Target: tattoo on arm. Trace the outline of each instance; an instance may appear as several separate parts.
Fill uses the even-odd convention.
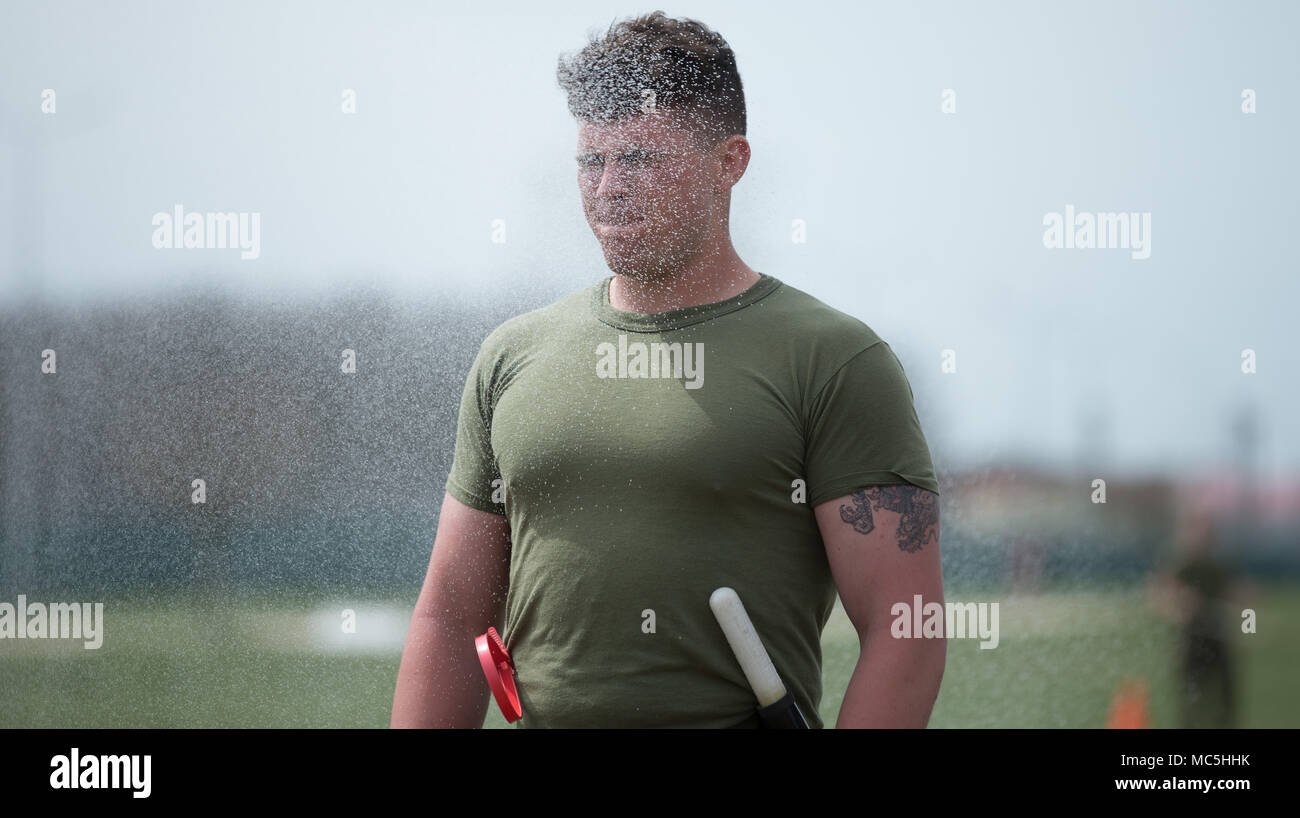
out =
[[[907,485],[893,485],[868,488],[850,495],[851,503],[840,505],[840,516],[843,521],[850,524],[857,533],[868,534],[875,529],[872,509],[893,511],[901,515],[898,528],[899,549],[908,553],[916,553],[923,545],[937,542],[939,522],[937,495],[927,490]]]

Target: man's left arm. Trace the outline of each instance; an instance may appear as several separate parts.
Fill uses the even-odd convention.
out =
[[[924,603],[944,603],[939,543],[939,495],[909,484],[870,487],[815,506],[815,514],[840,599],[860,639],[860,656],[845,693],[836,728],[921,728],[927,725],[943,676],[947,642],[945,638],[895,638],[891,635],[892,607],[905,602],[909,613],[918,594]]]

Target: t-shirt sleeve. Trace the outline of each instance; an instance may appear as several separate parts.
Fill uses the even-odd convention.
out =
[[[814,506],[871,486],[911,484],[938,494],[939,488],[931,456],[914,407],[914,396],[900,361],[884,340],[869,345],[836,370],[812,401],[806,421],[806,471],[810,505]]]
[[[496,485],[493,481],[502,479],[491,445],[492,379],[495,368],[485,347],[481,347],[470,369],[465,383],[458,414],[455,450],[451,469],[445,487],[450,496],[471,507],[488,513],[505,514],[504,504],[492,501]]]

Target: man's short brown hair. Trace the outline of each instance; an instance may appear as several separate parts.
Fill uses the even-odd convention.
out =
[[[557,81],[568,97],[568,108],[576,119],[609,123],[653,109],[666,109],[685,116],[700,145],[710,148],[732,134],[746,134],[746,107],[734,52],[720,35],[695,20],[669,18],[661,10],[612,24],[602,38],[593,37],[579,53],[558,58]]]

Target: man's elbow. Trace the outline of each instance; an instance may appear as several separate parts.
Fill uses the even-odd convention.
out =
[[[912,676],[921,684],[930,683],[936,692],[942,679],[946,665],[947,640],[945,636],[931,636],[931,637],[897,640],[903,643],[901,650],[905,652],[905,662],[912,667]]]
[[[943,677],[946,665],[946,654],[947,638],[940,638],[933,641],[937,643],[930,658],[930,678],[932,678],[936,696]]]
[[[904,661],[910,666],[909,683],[914,692],[916,713],[919,727],[927,726],[939,693],[946,665],[947,639],[943,636],[898,641],[909,643],[905,649],[907,653]]]
[[[947,638],[943,635],[902,638],[887,632],[879,634],[867,630],[858,632],[862,648],[861,655],[864,660],[870,655],[882,661],[908,668],[908,675],[920,680],[933,679],[935,686],[941,680],[946,666]]]
[[[906,726],[922,729],[927,726],[938,696],[946,665],[947,639],[943,635],[918,638],[889,639],[890,645],[884,649],[889,655],[878,653],[873,657],[863,657],[870,661],[879,661],[893,665],[895,669],[893,677],[899,688],[900,702],[908,714]]]

